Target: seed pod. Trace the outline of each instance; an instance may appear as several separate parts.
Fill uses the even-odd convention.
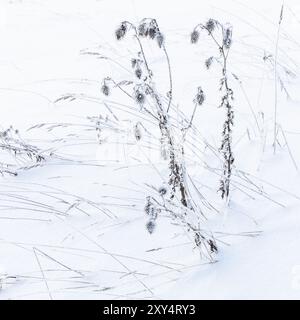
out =
[[[192,44],[194,44],[198,42],[199,38],[199,32],[196,30],[194,30],[191,34],[191,35],[190,39]]]
[[[123,39],[126,34],[127,30],[127,26],[125,22],[122,22],[120,26],[116,29],[115,34],[117,40],[119,40]]]
[[[204,103],[205,99],[205,95],[201,87],[198,87],[198,91],[194,99],[194,103],[195,103],[200,106],[201,105]]]
[[[110,89],[108,85],[104,83],[101,88],[102,93],[106,96],[109,96],[110,92]]]
[[[143,37],[147,36],[147,27],[146,23],[143,23],[139,25],[138,28],[138,35]]]
[[[154,231],[156,226],[156,225],[154,221],[153,220],[149,220],[146,224],[146,228],[151,235]]]
[[[206,23],[206,28],[211,34],[214,30],[216,25],[216,21],[213,19],[209,19]]]
[[[150,27],[148,30],[148,34],[151,39],[154,39],[156,37],[157,33],[157,29],[154,25],[154,27]]]

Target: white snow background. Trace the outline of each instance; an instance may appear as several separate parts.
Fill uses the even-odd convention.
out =
[[[282,1],[196,0],[185,1],[173,0],[0,0],[0,132],[12,127],[11,134],[25,143],[38,147],[45,160],[38,164],[27,157],[16,157],[6,151],[1,140],[0,158],[1,172],[5,168],[18,173],[17,177],[4,172],[0,179],[0,299],[276,299],[300,299],[300,185],[299,173],[300,163],[300,3],[295,0],[286,0],[278,45],[278,144],[275,156],[272,147],[275,97],[274,62],[278,24]],[[130,105],[120,92],[106,98],[100,91],[102,80],[106,75],[122,81],[128,74],[124,68],[136,50],[134,42],[129,40],[118,42],[113,34],[120,21],[127,20],[137,23],[144,17],[156,18],[164,35],[171,62],[174,86],[173,109],[181,112],[189,119],[193,109],[193,98],[199,85],[205,90],[206,101],[197,111],[186,153],[187,168],[201,192],[218,210],[208,213],[205,226],[213,232],[219,248],[215,264],[202,257],[187,234],[167,216],[158,217],[156,230],[150,236],[145,227],[147,220],[144,211],[146,198],[164,184],[161,174],[167,175],[167,163],[158,158],[158,140],[145,135],[145,140],[135,141],[133,130],[135,123],[140,120],[147,130],[152,126],[138,117],[137,107],[133,103],[126,110],[119,104]],[[220,144],[224,110],[219,108],[218,83],[221,70],[216,66],[207,72],[203,63],[215,50],[208,37],[202,37],[197,45],[190,44],[189,37],[195,25],[210,18],[233,25],[233,43],[230,53],[229,68],[239,79],[230,78],[235,96],[234,152],[236,169],[240,176],[234,176],[229,208],[225,207],[217,191],[220,177],[204,167],[204,162],[212,167],[221,167],[219,161],[203,141],[217,150]],[[155,43],[146,42],[157,84],[163,93],[168,90],[168,79],[165,61]],[[100,117],[118,117],[118,130],[103,130],[98,138],[95,124]],[[65,94],[72,94],[76,99],[55,101]],[[111,106],[110,110],[101,104],[103,100]],[[101,54],[111,59],[99,59]],[[259,133],[255,118],[263,133]]]

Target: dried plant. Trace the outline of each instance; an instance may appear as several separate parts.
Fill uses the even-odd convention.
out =
[[[18,130],[14,129],[12,126],[7,129],[0,132],[0,149],[5,152],[2,157],[7,159],[5,163],[0,163],[0,173],[6,173],[17,176],[17,169],[27,169],[41,165],[46,159],[46,155],[37,147],[28,143],[24,140],[21,137]]]
[[[224,25],[214,19],[210,19],[204,24],[198,24],[191,33],[191,43],[198,43],[200,32],[205,31],[215,44],[218,50],[218,55],[209,57],[205,62],[205,67],[209,70],[214,60],[220,63],[222,67],[222,76],[220,80],[220,92],[222,93],[220,107],[224,107],[226,111],[226,118],[223,126],[222,139],[220,150],[224,160],[223,165],[223,174],[220,182],[220,186],[219,190],[221,193],[222,198],[229,199],[230,191],[230,185],[234,159],[232,148],[232,130],[234,117],[234,113],[232,103],[234,99],[233,91],[230,87],[228,79],[228,57],[232,42],[232,29],[231,25],[227,24]]]
[[[161,152],[164,159],[168,161],[169,174],[168,183],[170,193],[165,189],[160,189],[158,196],[163,197],[163,202],[157,200],[156,197],[148,197],[145,209],[146,214],[149,218],[146,227],[150,234],[154,232],[158,215],[162,211],[166,212],[174,218],[178,220],[184,226],[186,230],[192,232],[195,245],[201,249],[205,248],[210,255],[216,251],[209,243],[213,243],[216,248],[215,242],[211,236],[206,236],[199,226],[199,219],[202,213],[197,205],[196,207],[191,199],[187,183],[186,170],[184,160],[184,147],[181,139],[179,143],[175,138],[173,131],[173,125],[169,114],[172,104],[173,88],[172,71],[168,53],[165,44],[165,38],[160,29],[155,19],[145,18],[137,26],[128,21],[123,21],[115,32],[116,38],[119,42],[130,35],[136,40],[138,48],[137,55],[130,60],[132,71],[132,80],[126,80],[118,82],[110,77],[106,77],[103,81],[101,90],[104,95],[110,94],[114,88],[117,88],[133,100],[142,112],[156,122],[160,133]],[[154,80],[155,76],[151,69],[149,62],[149,56],[147,55],[143,44],[145,40],[154,41],[157,43],[159,49],[161,49],[168,67],[169,89],[166,94],[162,94],[158,89]],[[194,101],[196,105],[202,105],[205,98],[203,91],[200,87]],[[141,138],[139,127],[135,126],[135,137],[138,142]],[[201,234],[201,242],[196,240]],[[189,216],[193,216],[192,220]]]
[[[184,184],[184,169],[182,164],[178,158],[184,154],[183,147],[176,148],[176,143],[171,131],[171,127],[168,115],[172,101],[172,81],[171,68],[168,54],[165,45],[164,37],[161,32],[156,20],[147,18],[143,20],[136,26],[127,21],[122,22],[115,32],[117,40],[122,40],[131,30],[139,46],[139,50],[137,54],[138,58],[131,59],[131,65],[137,81],[131,82],[125,81],[124,85],[132,84],[133,90],[133,94],[130,95],[127,90],[125,93],[133,99],[141,109],[156,120],[161,134],[161,140],[162,152],[169,160],[169,166],[170,172],[169,181],[172,191],[171,198],[174,198],[179,189],[181,202],[183,206],[188,207],[188,193]],[[151,70],[149,64],[142,42],[143,38],[156,41],[158,45],[163,51],[168,65],[169,75],[169,90],[166,95],[168,102],[165,107],[163,97],[157,90],[155,85],[153,72]],[[103,79],[102,91],[104,94],[111,89],[107,86],[110,81],[115,87],[117,83],[109,77]],[[148,105],[149,103],[153,103],[155,106],[154,114]],[[120,87],[124,93],[123,83]]]

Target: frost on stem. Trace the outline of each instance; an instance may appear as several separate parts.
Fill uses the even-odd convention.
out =
[[[225,94],[225,96],[223,97],[221,106],[224,106],[226,109],[226,119],[223,126],[222,137],[222,141],[221,145],[220,150],[223,156],[224,161],[223,166],[223,174],[222,178],[220,182],[220,186],[219,190],[221,193],[222,198],[228,198],[230,191],[230,182],[232,171],[232,167],[234,162],[234,158],[232,150],[232,130],[234,115],[231,104],[230,100],[234,99],[233,98],[231,89],[230,92]]]
[[[180,196],[180,200],[182,205],[187,208],[189,207],[188,196],[184,179],[185,169],[185,168],[182,163],[176,159],[180,156],[176,155],[176,151],[174,148],[170,148],[170,161],[169,165],[170,171],[169,180],[169,184],[172,190],[171,197],[172,200],[175,196],[177,189],[179,189]],[[181,148],[182,156],[184,152],[183,147]]]
[[[204,24],[200,24],[196,26],[192,34],[197,33],[196,41],[192,41],[192,43],[196,43],[199,37],[199,33],[198,29],[206,31],[217,47],[218,51],[218,56],[214,57],[214,56],[208,58],[205,62],[206,68],[209,69],[213,61],[216,60],[222,64],[222,76],[220,80],[220,92],[222,92],[221,102],[220,107],[226,108],[226,118],[223,125],[222,138],[220,149],[223,159],[223,173],[221,178],[219,191],[221,192],[221,197],[228,199],[230,194],[230,187],[233,164],[234,164],[234,158],[232,150],[232,131],[234,116],[232,101],[234,100],[233,91],[229,86],[228,77],[228,53],[232,44],[232,28],[230,24],[223,25],[216,20],[210,19]],[[220,34],[214,33],[212,32],[216,31],[216,27],[221,30]]]
[[[234,115],[232,103],[234,99],[233,90],[229,87],[227,69],[227,64],[228,50],[230,49],[232,42],[232,27],[228,24],[222,28],[223,32],[223,44],[221,49],[223,61],[223,70],[222,72],[223,76],[220,81],[221,85],[220,89],[223,93],[220,107],[225,107],[226,111],[226,118],[223,127],[222,136],[222,140],[220,148],[224,160],[223,165],[223,175],[220,182],[220,186],[219,190],[221,193],[221,197],[228,199],[230,194],[230,185],[231,181],[232,169],[234,162],[234,156],[232,150],[232,128],[234,124]]]

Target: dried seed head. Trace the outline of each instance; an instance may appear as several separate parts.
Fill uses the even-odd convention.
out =
[[[126,34],[127,30],[127,26],[125,22],[122,22],[120,26],[116,29],[115,34],[117,40],[119,40],[123,39]]]
[[[144,37],[146,37],[148,33],[148,31],[147,24],[145,23],[141,23],[138,27],[138,35]]]
[[[164,187],[160,187],[158,191],[161,196],[163,196],[167,194],[167,189]]]
[[[154,39],[158,36],[159,36],[160,32],[156,22],[153,18],[152,20],[145,22],[143,22],[138,26],[137,31],[139,36],[142,37],[148,37],[153,40]],[[162,40],[157,40],[160,41],[159,43],[161,43],[161,41]],[[162,38],[161,35],[160,38]]]
[[[201,87],[198,87],[198,91],[194,99],[194,103],[200,106],[201,105],[204,103],[205,99],[205,95]]]
[[[137,93],[136,96],[136,100],[139,104],[143,105],[145,102],[145,95],[142,93]]]
[[[151,39],[154,39],[156,36],[158,31],[156,27],[154,26],[150,26],[148,30],[148,34]]]
[[[134,98],[136,102],[140,105],[144,105],[145,101],[146,101],[146,97],[144,93],[140,90],[135,90],[134,94]]]
[[[104,83],[101,88],[102,93],[106,96],[109,96],[110,92],[110,90],[109,86],[105,83]]]
[[[154,221],[153,220],[149,220],[146,224],[146,228],[151,235],[154,231],[156,226],[156,225]]]
[[[141,79],[142,75],[142,69],[138,67],[135,69],[135,74],[138,79]]]
[[[196,30],[195,30],[191,33],[191,37],[190,39],[192,44],[194,44],[198,42],[199,38],[199,32]]]
[[[156,36],[156,40],[159,47],[159,48],[163,48],[162,47],[164,44],[164,37],[162,33],[160,32],[158,32]]]
[[[213,19],[209,19],[206,23],[205,28],[206,26],[206,28],[211,34],[214,30],[216,25],[216,21]]]
[[[158,215],[159,209],[157,209],[155,205],[153,203],[150,196],[149,195],[146,199],[147,201],[144,209],[146,214],[148,215],[151,220],[155,220],[156,219]]]
[[[229,49],[231,47],[232,41],[232,27],[230,25],[226,25],[223,31],[223,44],[225,47],[225,48]]]
[[[211,57],[209,58],[205,61],[205,65],[208,70],[211,66],[214,58],[215,57]]]
[[[137,123],[134,127],[134,135],[137,141],[140,141],[142,138],[142,132],[140,123]]]
[[[6,130],[2,132],[1,131],[0,136],[4,138],[7,137],[8,133],[8,130]]]

